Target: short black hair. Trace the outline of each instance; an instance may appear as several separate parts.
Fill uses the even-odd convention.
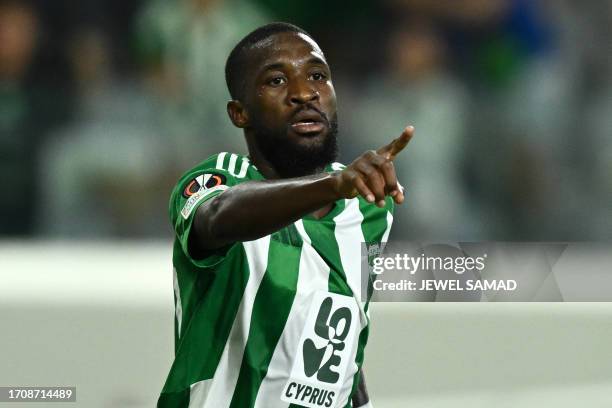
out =
[[[243,95],[245,81],[244,81],[249,65],[246,59],[248,49],[257,43],[273,35],[288,32],[301,33],[311,38],[313,37],[307,32],[299,27],[289,23],[281,22],[274,22],[262,26],[249,33],[241,40],[237,44],[230,53],[226,61],[225,72],[226,83],[230,94],[233,100],[238,100],[242,99]]]

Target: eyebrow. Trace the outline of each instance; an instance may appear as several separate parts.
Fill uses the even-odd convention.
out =
[[[261,70],[262,73],[268,71],[273,70],[282,69],[286,64],[278,62],[276,63],[272,63],[264,66]],[[322,58],[314,56],[313,56],[308,59],[307,64],[314,64],[323,65],[327,66],[327,64]]]
[[[267,72],[265,71],[275,70],[283,68],[285,64],[281,63],[270,63],[272,64],[265,65],[261,70],[261,72]]]

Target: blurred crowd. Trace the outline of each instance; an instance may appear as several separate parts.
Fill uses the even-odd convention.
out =
[[[168,196],[180,173],[220,150],[247,153],[240,130],[232,127],[224,108],[229,98],[222,69],[231,47],[249,31],[269,21],[290,21],[309,31],[321,45],[330,63],[338,96],[341,160],[346,163],[365,150],[375,148],[396,137],[407,124],[416,126],[417,135],[395,165],[407,195],[407,204],[397,211],[393,238],[431,241],[518,240],[608,240],[612,234],[612,0],[396,0],[347,2],[263,0],[38,0],[0,0],[0,233],[1,237],[71,238],[168,238],[172,233],[167,217]]]

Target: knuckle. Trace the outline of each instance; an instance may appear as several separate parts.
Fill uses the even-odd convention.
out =
[[[359,168],[358,168],[361,173],[368,175],[370,175],[374,170],[372,166],[366,162],[361,162]]]
[[[384,175],[381,171],[381,170],[377,168],[373,170],[373,175],[372,177],[379,181],[383,181],[384,179]]]
[[[369,150],[365,152],[363,156],[364,157],[370,160],[373,160],[376,156],[376,152],[373,150]]]

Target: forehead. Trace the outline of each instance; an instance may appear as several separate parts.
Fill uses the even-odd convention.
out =
[[[312,58],[316,57],[326,62],[323,52],[316,42],[308,36],[302,33],[287,32],[272,35],[254,44],[248,51],[250,60],[254,69],[257,71],[270,64],[279,63],[299,63]]]

